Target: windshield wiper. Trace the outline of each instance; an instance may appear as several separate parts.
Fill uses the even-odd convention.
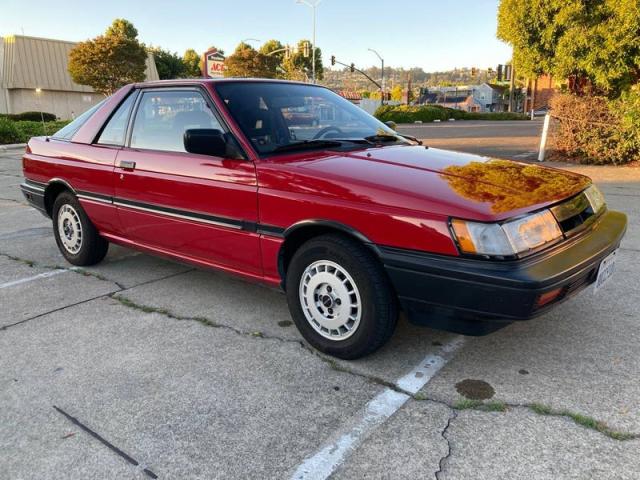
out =
[[[398,133],[392,135],[386,134],[378,134],[365,137],[365,139],[372,142],[381,143],[393,141],[397,141],[401,139],[406,139],[415,142],[419,145],[422,145],[422,141],[419,140],[415,137]]]
[[[377,135],[373,135],[365,137],[364,139],[371,142],[376,143],[381,143],[395,141],[393,142],[400,140],[400,137],[398,135],[382,134],[375,134]]]
[[[366,139],[314,139],[310,140],[306,140],[298,142],[281,145],[272,150],[272,153],[289,151],[302,150],[309,148],[335,148],[344,146],[345,143],[358,144],[371,144],[372,142]]]

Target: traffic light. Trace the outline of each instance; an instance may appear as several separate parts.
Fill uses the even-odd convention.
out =
[[[285,48],[285,59],[289,59],[291,55],[291,49],[289,45],[286,45]]]
[[[504,73],[505,81],[511,81],[512,70],[512,66],[510,65],[505,65],[504,68]]]
[[[350,68],[350,72],[354,73],[353,72],[355,71],[355,67],[354,63],[351,63]]]
[[[305,58],[308,58],[309,56],[310,50],[310,46],[308,41],[306,41],[304,42],[303,53]]]
[[[500,82],[502,81],[503,75],[503,65],[501,64],[499,64],[497,68],[497,81]]]
[[[336,59],[334,55],[332,55],[331,58],[331,65],[334,66],[336,62]]]
[[[472,67],[471,72],[471,76],[474,77],[476,76],[477,70],[475,67]]]

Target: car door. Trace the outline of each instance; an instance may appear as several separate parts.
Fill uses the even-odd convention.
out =
[[[118,154],[116,161],[115,196],[114,200],[125,238],[139,245],[180,257],[248,274],[261,274],[259,238],[255,231],[257,220],[257,184],[254,163],[244,159],[216,157],[185,152],[183,139],[185,130],[196,128],[218,129],[229,134],[224,122],[203,89],[195,87],[144,88],[138,96],[129,128],[127,144]]]

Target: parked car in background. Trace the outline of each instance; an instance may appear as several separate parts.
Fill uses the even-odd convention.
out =
[[[467,334],[486,334],[512,322],[537,317],[591,284],[600,287],[614,272],[616,250],[626,230],[626,215],[607,209],[603,196],[587,177],[565,171],[435,149],[416,144],[324,87],[283,81],[222,79],[151,82],[126,86],[52,136],[30,139],[23,161],[25,181],[21,189],[29,202],[52,219],[56,242],[64,257],[73,265],[91,265],[102,261],[111,242],[199,266],[214,268],[284,289],[293,319],[305,339],[318,350],[343,358],[357,358],[379,349],[392,335],[401,308],[412,322]],[[291,113],[310,104],[323,104],[333,115],[321,127],[291,130],[301,118]]]

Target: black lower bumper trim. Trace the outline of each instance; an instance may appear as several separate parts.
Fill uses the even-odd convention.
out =
[[[30,205],[38,210],[45,215],[48,216],[46,209],[45,202],[45,196],[44,189],[30,184],[31,183],[24,183],[20,185],[23,195]]]
[[[386,247],[378,247],[387,272],[404,308],[413,322],[459,331],[464,328],[446,328],[448,324],[453,327],[456,319],[463,323],[478,321],[505,322],[528,319],[541,314],[595,281],[600,261],[618,247],[626,229],[627,220],[623,213],[608,211],[601,215],[589,230],[548,250],[524,259],[509,261],[490,261],[435,255]],[[551,303],[538,308],[537,302],[540,295],[559,288],[562,292]]]

